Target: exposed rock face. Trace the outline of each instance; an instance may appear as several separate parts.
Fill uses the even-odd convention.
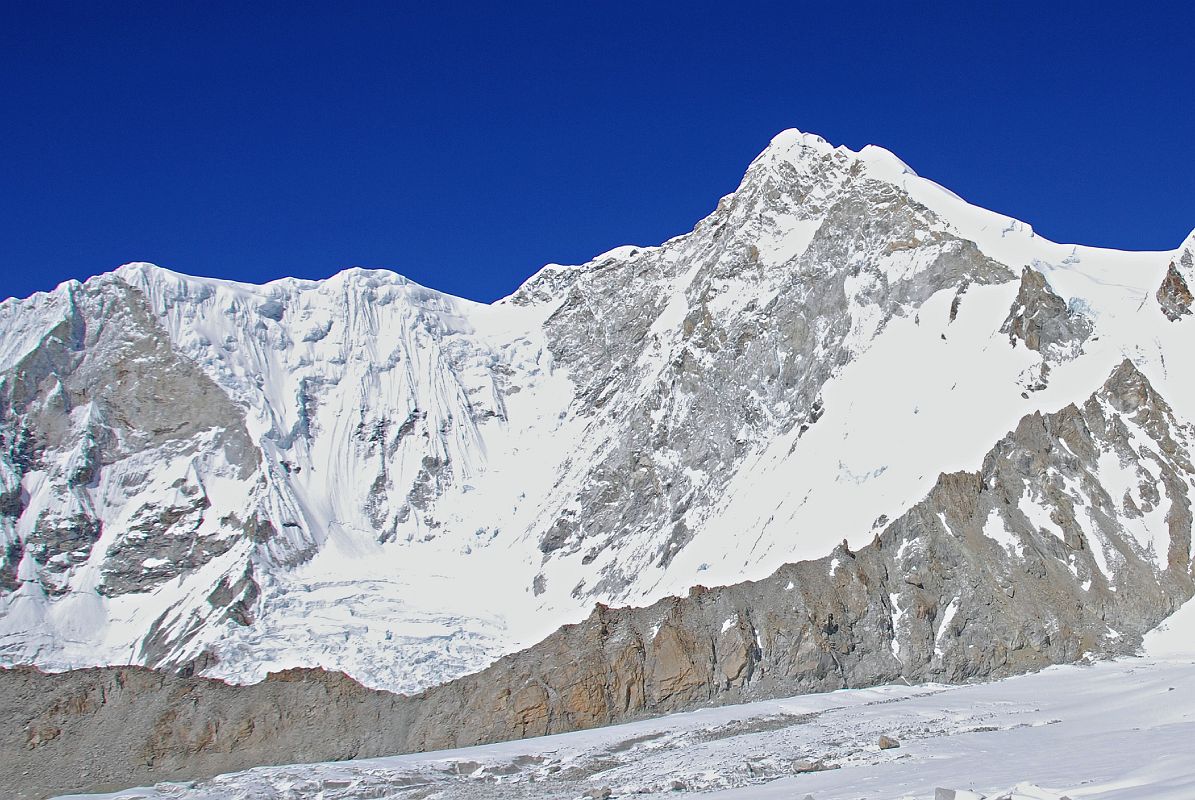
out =
[[[1078,659],[1133,652],[1143,634],[1195,593],[1191,545],[1194,429],[1177,421],[1171,408],[1133,364],[1125,360],[1087,401],[1047,415],[1031,414],[990,450],[979,471],[942,474],[928,496],[877,534],[872,543],[853,552],[845,544],[823,559],[787,565],[765,580],[691,592],[641,608],[599,607],[581,624],[566,626],[526,651],[504,657],[486,670],[408,698],[369,691],[344,678],[313,671],[295,671],[243,688],[126,669],[88,670],[48,677],[25,669],[0,673],[0,714],[15,721],[0,753],[9,775],[31,768],[35,787],[92,788],[164,777],[199,776],[261,763],[331,759],[461,746],[575,730],[689,708],[896,681],[960,681],[1009,675]],[[80,775],[102,741],[106,759]]]
[[[1195,300],[1187,283],[1179,269],[1179,262],[1175,261],[1169,265],[1165,278],[1157,290],[1156,297],[1163,313],[1169,320],[1176,321],[1183,316],[1191,314],[1191,306]],[[1183,254],[1181,262],[1189,275],[1195,270],[1195,258],[1189,249]]]
[[[7,547],[0,567],[10,591],[8,619],[0,620],[0,654],[57,649],[54,632],[41,630],[46,598],[82,594],[111,598],[148,593],[171,581],[193,578],[206,564],[223,557],[242,562],[256,545],[255,532],[238,517],[262,493],[261,454],[247,431],[244,412],[201,369],[177,353],[139,290],[109,276],[81,286],[68,284],[59,298],[62,320],[41,334],[30,352],[0,373],[0,475],[8,498],[0,531]],[[212,594],[200,579],[195,590],[209,595],[207,606],[187,614],[168,607],[155,620],[153,608],[146,608],[146,635],[135,655],[146,664],[180,664],[190,659],[180,648],[211,617],[238,617],[230,607],[246,595]],[[79,609],[80,637],[101,621]]]
[[[12,508],[17,524],[30,527],[20,552],[37,563],[41,582],[50,593],[63,593],[72,568],[88,560],[103,528],[95,507],[107,499],[97,494],[102,471],[113,464],[135,462],[144,470],[157,458],[164,462],[197,454],[196,439],[206,435],[209,447],[221,453],[234,480],[247,480],[257,465],[257,453],[244,426],[243,415],[211,380],[173,352],[167,336],[151,318],[141,294],[114,281],[109,287],[83,286],[71,293],[69,317],[46,334],[39,346],[0,378],[0,441],[7,445],[9,474],[18,482],[35,472],[46,486],[30,507]],[[97,591],[110,596],[149,589],[228,550],[235,540],[235,532],[203,524],[205,511],[211,504],[194,469],[176,479],[177,501],[165,506],[145,502],[132,511],[126,532],[110,544]]]
[[[1018,295],[1001,330],[1008,335],[1011,343],[1021,340],[1029,349],[1040,352],[1050,360],[1058,361],[1075,357],[1092,331],[1091,323],[1080,314],[1071,312],[1065,301],[1052,290],[1042,273],[1030,267],[1025,267],[1022,273]]]
[[[277,674],[252,688],[231,686],[220,681],[176,677],[140,667],[90,669],[52,675],[27,668],[0,670],[0,713],[7,722],[0,730],[0,788],[7,799],[20,800],[76,790],[112,790],[173,778],[207,776],[257,765],[373,756],[402,751],[408,702],[404,697],[366,689],[343,675],[315,670],[295,670]]]

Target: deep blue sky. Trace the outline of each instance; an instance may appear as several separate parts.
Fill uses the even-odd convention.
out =
[[[981,11],[959,11],[967,3],[689,3],[642,8],[643,3],[445,4],[178,3],[5,3],[0,13],[0,296],[23,295],[139,259],[186,272],[256,281],[287,275],[321,278],[349,265],[387,266],[430,286],[485,301],[507,294],[545,262],[577,263],[620,243],[652,244],[688,230],[734,187],[749,162],[780,129],[798,127],[854,148],[877,143],[971,201],[1028,221],[1049,238],[1133,249],[1174,248],[1195,225],[1195,80],[1190,3],[1133,4],[1114,14],[1106,3],[1070,4],[1045,12],[1038,3],[986,3]]]

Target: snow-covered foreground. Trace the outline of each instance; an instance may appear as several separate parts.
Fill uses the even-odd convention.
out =
[[[607,797],[673,797],[686,794],[729,800],[778,798],[828,800],[934,798],[937,788],[957,789],[959,800],[975,797],[1052,800],[1071,798],[1187,800],[1195,796],[1195,653],[1190,651],[1192,620],[1178,616],[1168,632],[1152,638],[1150,650],[1161,655],[1081,666],[1056,667],[1036,674],[970,686],[888,686],[710,709],[589,731],[459,750],[339,763],[261,768],[188,784],[164,784],[102,796],[116,800],[200,800],[264,798],[347,800],[361,798],[560,798]],[[880,749],[882,734],[898,740],[899,748]]]

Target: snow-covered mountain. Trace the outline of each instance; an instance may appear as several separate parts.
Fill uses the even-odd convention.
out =
[[[135,662],[251,682],[280,667],[311,665],[343,670],[371,686],[410,691],[466,674],[586,616],[595,603],[645,605],[692,588],[764,579],[783,565],[888,538],[916,548],[912,521],[928,507],[952,519],[975,510],[941,506],[943,472],[992,475],[982,534],[997,546],[990,561],[1042,569],[1070,602],[1093,591],[1124,630],[1101,629],[1090,649],[1114,635],[1132,639],[1190,594],[1195,376],[1185,367],[1194,344],[1195,234],[1174,251],[1134,254],[1047,242],[1022,223],[969,205],[875,146],[855,152],[788,130],[751,164],[740,186],[691,232],[654,247],[620,247],[581,266],[548,265],[508,298],[488,307],[431,291],[390,272],[349,270],[322,282],[283,280],[260,286],[189,277],[143,263],[0,307],[0,661],[56,668]],[[888,639],[901,660],[900,623],[933,624],[934,637],[960,612],[963,596],[928,615],[894,598]],[[1166,589],[1136,605],[1109,597],[1149,580]]]

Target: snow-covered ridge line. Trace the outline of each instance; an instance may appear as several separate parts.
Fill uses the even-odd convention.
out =
[[[1176,255],[1195,242],[1195,230],[1191,231],[1174,250],[1130,251],[1051,241],[1037,234],[1031,225],[1013,217],[972,204],[951,190],[918,173],[895,154],[881,146],[869,144],[857,151],[843,145],[834,146],[818,135],[790,129],[777,134],[756,162],[779,159],[800,163],[814,153],[817,157],[837,156],[857,161],[864,166],[868,177],[886,182],[898,187],[957,226],[961,234],[975,241],[991,255],[1014,267],[1019,266],[1018,258],[1039,256],[1052,249],[1055,255],[1062,253],[1058,248],[1078,250],[1090,255],[1137,257],[1151,255]]]

